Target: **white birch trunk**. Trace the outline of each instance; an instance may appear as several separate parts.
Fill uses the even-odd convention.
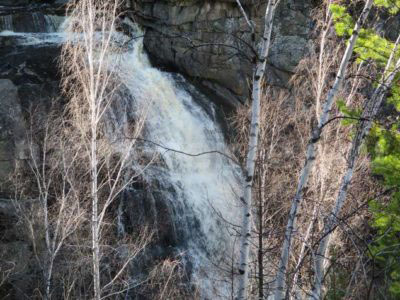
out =
[[[392,52],[385,69],[382,81],[376,89],[367,104],[366,109],[363,114],[368,120],[361,122],[357,134],[352,143],[347,160],[347,167],[342,179],[338,195],[333,209],[325,224],[323,232],[323,237],[321,241],[316,254],[315,275],[313,289],[310,299],[320,299],[322,292],[322,285],[325,272],[325,259],[329,245],[332,231],[333,231],[337,224],[337,217],[340,213],[346,199],[348,188],[351,182],[354,170],[354,167],[359,155],[361,145],[364,139],[367,135],[372,125],[372,119],[374,119],[380,108],[385,95],[391,85],[396,74],[400,66],[400,58],[396,63],[395,70],[386,75],[391,66],[400,41],[400,35],[396,41],[394,49]]]
[[[367,0],[363,10],[355,26],[340,65],[335,81],[326,98],[317,127],[313,131],[307,147],[305,164],[301,172],[295,197],[293,199],[290,211],[280,258],[279,266],[276,277],[275,300],[281,300],[285,298],[285,280],[291,246],[292,237],[294,232],[296,229],[296,223],[299,205],[302,201],[303,191],[307,184],[312,167],[315,160],[315,148],[322,135],[322,128],[328,119],[337,93],[343,81],[347,67],[353,51],[359,32],[369,13],[373,3],[373,0]]]
[[[295,267],[296,271],[293,277],[293,284],[291,290],[292,294],[294,292],[295,296],[294,299],[301,299],[301,293],[300,289],[298,285],[298,279],[300,271],[300,268],[303,261],[304,255],[312,229],[313,229],[315,221],[317,217],[318,207],[319,206],[315,205],[313,211],[312,218],[307,229],[306,234],[303,241],[298,259]]]
[[[54,258],[52,255],[48,264],[46,272],[47,272],[45,280],[46,280],[45,287],[45,299],[47,300],[51,299],[51,285],[52,275],[54,262]]]
[[[91,95],[90,104],[90,109],[91,113],[90,120],[91,131],[90,148],[90,161],[91,183],[92,216],[92,255],[93,273],[94,295],[94,300],[100,300],[101,296],[100,277],[100,260],[99,237],[99,217],[98,208],[99,204],[98,199],[98,161],[97,154],[98,114],[99,104],[96,98],[95,83],[94,67],[92,65],[94,62],[93,52],[89,51],[89,61],[91,82],[90,84],[91,88],[90,91]]]
[[[247,299],[248,274],[249,270],[249,258],[251,233],[252,215],[252,192],[255,164],[257,153],[259,129],[261,90],[261,84],[266,68],[266,62],[270,47],[274,13],[278,1],[274,0],[270,0],[267,5],[265,17],[265,25],[262,40],[262,48],[259,59],[255,67],[253,78],[252,105],[252,116],[250,133],[247,157],[246,166],[246,170],[244,186],[244,195],[242,199],[243,204],[243,220],[241,232],[239,271],[239,281],[238,286],[237,299],[242,300]]]
[[[92,253],[93,273],[94,295],[94,299],[99,300],[101,296],[100,285],[100,266],[99,235],[98,212],[98,203],[97,170],[97,147],[96,136],[97,132],[96,127],[92,125],[92,129],[91,146],[91,182],[92,212]]]
[[[92,1],[88,1],[89,25],[87,33],[87,53],[89,72],[89,93],[90,123],[90,132],[91,136],[90,141],[90,162],[91,184],[92,217],[92,254],[93,276],[93,282],[94,300],[100,300],[101,296],[100,273],[100,260],[99,237],[99,215],[98,211],[99,207],[98,196],[98,166],[97,149],[98,119],[101,98],[98,100],[98,78],[96,78],[97,72],[100,72],[102,66],[97,66],[98,70],[96,70],[95,61],[94,36],[95,13],[95,9],[93,6]]]
[[[240,1],[241,0],[236,0],[236,2],[241,12],[245,19],[247,24],[248,24],[252,31],[253,33],[254,31],[254,26],[251,22],[246,13]]]

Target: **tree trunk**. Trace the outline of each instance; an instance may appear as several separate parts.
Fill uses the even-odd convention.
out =
[[[93,44],[90,42],[88,52],[89,69],[90,79],[89,85],[90,97],[89,101],[90,113],[90,132],[91,136],[90,141],[90,161],[91,183],[92,216],[92,254],[93,276],[94,300],[100,300],[101,296],[100,277],[100,260],[99,237],[99,220],[98,205],[99,207],[98,198],[98,165],[97,149],[98,119],[98,113],[99,105],[97,96],[94,61]],[[94,20],[90,24],[90,33],[94,32],[93,26]],[[94,9],[89,9],[92,14]],[[91,6],[91,1],[88,2]]]
[[[265,182],[266,172],[260,165],[259,184],[259,192],[258,215],[258,259],[258,288],[259,300],[264,300],[264,261],[263,263],[264,255],[264,251],[263,246],[264,240],[263,236],[264,234],[263,227],[263,223],[264,207],[263,202],[265,198]],[[265,153],[261,159],[265,162]]]
[[[318,210],[318,206],[316,205],[315,204],[313,211],[312,218],[307,228],[307,230],[302,244],[300,250],[301,248],[300,253],[297,261],[295,269],[295,273],[293,277],[292,287],[291,288],[292,292],[296,295],[294,299],[301,299],[300,294],[300,290],[298,284],[298,280],[301,267],[301,266],[303,262],[308,242],[309,239],[317,217]]]
[[[275,300],[281,300],[285,298],[285,280],[291,246],[292,237],[295,230],[299,204],[301,203],[303,195],[303,191],[307,184],[312,167],[315,160],[315,148],[322,135],[322,130],[324,125],[328,119],[337,93],[343,81],[346,70],[361,28],[367,17],[373,4],[373,0],[367,0],[363,10],[355,26],[340,65],[335,81],[326,98],[320,118],[317,126],[312,133],[307,148],[305,164],[301,172],[295,197],[292,202],[285,234],[278,271],[277,270],[276,281]]]
[[[266,68],[266,62],[270,47],[274,12],[278,1],[274,0],[270,0],[267,5],[265,17],[265,25],[262,40],[262,48],[260,57],[256,60],[256,64],[253,77],[252,106],[252,116],[246,166],[246,170],[244,186],[244,195],[242,199],[244,212],[243,213],[243,220],[241,232],[239,271],[239,279],[237,299],[242,300],[247,299],[248,274],[249,270],[249,259],[251,232],[252,216],[251,212],[252,208],[252,192],[255,162],[257,155],[259,128],[261,88],[261,84]],[[254,30],[252,27],[253,33],[254,37]]]

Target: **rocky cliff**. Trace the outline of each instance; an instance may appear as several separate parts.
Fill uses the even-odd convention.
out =
[[[243,16],[238,8],[235,0],[202,1],[196,0],[179,1],[173,0],[156,1],[152,0],[140,0],[131,2],[131,8],[136,21],[146,27],[145,46],[155,64],[180,72],[190,77],[194,82],[210,91],[216,101],[233,106],[243,103],[249,95],[249,78],[251,78],[253,53],[250,38],[250,31]],[[282,0],[275,17],[273,43],[269,58],[268,79],[272,83],[284,86],[299,61],[307,53],[308,36],[312,23],[310,19],[311,1]],[[259,1],[247,0],[242,2],[250,18],[254,20],[258,29],[262,28],[265,11],[265,3]],[[257,38],[260,39],[260,32],[257,32]]]
[[[247,100],[249,93],[249,81],[252,71],[252,52],[249,29],[234,0],[208,1],[189,0],[185,1],[162,1],[140,0],[130,2],[130,15],[139,23],[145,27],[145,47],[155,65],[166,69],[180,72],[205,91],[218,103],[234,107]],[[19,115],[14,117],[8,110],[8,105],[2,105],[2,122],[15,122],[21,126],[20,113],[26,114],[36,106],[51,105],[50,99],[58,96],[58,82],[57,59],[59,52],[58,46],[50,44],[38,48],[28,44],[24,46],[19,45],[19,41],[23,37],[2,35],[0,39],[0,55],[3,59],[0,65],[0,78],[5,92],[12,93],[12,97],[6,97],[4,101],[11,101],[17,105],[15,110]],[[275,84],[285,86],[297,64],[307,51],[308,34],[312,24],[309,17],[311,6],[309,1],[283,0],[275,17],[275,29],[268,71],[268,80]],[[57,31],[62,22],[63,6],[67,1],[43,1],[23,0],[17,1],[1,0],[0,5],[0,31],[27,32],[37,33]],[[20,156],[20,150],[10,150],[22,142],[13,140],[20,134],[15,134],[10,128],[16,127],[3,125],[2,139],[5,146],[0,151],[4,170],[10,170],[10,160]],[[262,22],[266,4],[257,4],[251,0],[242,1],[248,13],[259,26]]]
[[[40,114],[45,112],[47,108],[52,105],[52,99],[59,97],[59,81],[57,61],[60,52],[59,46],[51,43],[45,44],[39,47],[35,46],[35,36],[26,37],[22,33],[26,32],[38,34],[45,32],[55,32],[59,27],[63,17],[53,14],[60,6],[27,4],[28,1],[18,1],[22,6],[7,6],[11,1],[0,1],[0,30],[2,34],[0,38],[0,55],[2,59],[0,65],[0,83],[1,87],[0,112],[1,139],[0,154],[0,166],[3,171],[0,175],[0,181],[4,182],[9,172],[18,161],[24,158],[24,137],[26,133],[25,129],[29,127],[26,123],[30,113]],[[6,192],[4,185],[1,192]]]

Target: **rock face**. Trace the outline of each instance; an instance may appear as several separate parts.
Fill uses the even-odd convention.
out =
[[[6,196],[10,191],[8,189],[7,178],[14,169],[16,165],[29,158],[29,147],[26,139],[28,131],[26,131],[31,129],[28,121],[33,115],[36,120],[44,119],[49,108],[54,101],[60,94],[58,84],[57,56],[59,55],[59,49],[53,46],[37,47],[3,46],[4,39],[0,38],[0,55],[3,59],[0,65],[0,125],[1,129],[0,136],[0,195]],[[16,41],[9,40],[11,46]]]
[[[6,181],[13,170],[16,162],[20,159],[24,159],[26,150],[25,136],[26,132],[25,127],[25,123],[22,114],[21,107],[18,95],[18,88],[8,79],[0,79],[0,160],[0,181]]]
[[[233,106],[245,101],[249,94],[249,82],[252,72],[250,38],[249,28],[239,10],[235,0],[202,1],[194,0],[179,1],[173,0],[132,0],[131,6],[136,20],[146,28],[145,41],[145,47],[155,63],[169,69],[173,69],[185,74],[191,78],[197,83],[213,92],[223,103]],[[291,73],[307,51],[308,35],[311,24],[309,17],[311,5],[310,1],[282,0],[275,16],[273,43],[269,59],[268,79],[274,84],[285,85]],[[265,4],[256,4],[252,0],[241,1],[248,14],[254,20],[258,29],[263,29],[262,23],[264,18]],[[258,39],[262,32],[257,32]]]
[[[34,114],[36,121],[43,120],[54,99],[60,95],[58,84],[59,80],[57,62],[60,51],[58,47],[50,44],[39,47],[32,45],[21,45],[20,41],[24,39],[22,32],[44,32],[55,31],[60,17],[48,15],[46,11],[39,11],[39,6],[43,7],[43,1],[39,1],[40,5],[35,6],[32,1],[8,1],[0,0],[0,32],[6,30],[22,34],[5,34],[0,37],[0,181],[0,264],[1,276],[9,274],[11,279],[0,287],[0,299],[26,299],[37,286],[38,275],[40,271],[33,253],[31,241],[12,201],[14,194],[9,178],[16,167],[25,163],[30,155],[29,144],[27,140],[27,135],[31,127],[30,118]],[[27,6],[16,7],[24,4],[31,4]],[[19,204],[27,202],[22,199]]]

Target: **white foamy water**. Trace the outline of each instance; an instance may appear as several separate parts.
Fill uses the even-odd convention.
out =
[[[139,105],[147,107],[145,138],[165,147],[148,146],[155,151],[161,152],[168,169],[161,179],[173,184],[178,192],[174,200],[177,208],[182,206],[186,209],[176,222],[176,226],[184,227],[187,241],[186,255],[193,265],[195,281],[204,298],[215,299],[230,297],[227,274],[220,269],[229,269],[229,262],[233,257],[233,229],[229,223],[239,224],[241,210],[238,203],[241,173],[238,166],[229,159],[220,154],[207,154],[194,157],[172,151],[165,151],[165,148],[178,150],[190,154],[197,154],[205,152],[214,151],[230,154],[220,126],[215,119],[213,104],[206,104],[212,108],[209,114],[193,98],[189,91],[194,89],[182,77],[162,72],[150,65],[146,55],[142,50],[142,42],[139,38],[130,51],[122,55],[121,72],[124,82]]]
[[[34,32],[21,32],[16,30],[14,22],[18,22],[13,19],[13,15],[0,16],[0,38],[3,37],[13,38],[18,46],[38,46],[52,44],[61,44],[65,39],[64,27],[63,25],[66,21],[66,17],[54,15],[45,15],[37,13],[31,13],[32,31]]]
[[[65,34],[61,32],[49,33],[35,33],[17,32],[6,30],[0,32],[0,37],[7,37],[15,39],[17,45],[22,46],[43,46],[47,44],[60,44],[65,41]]]

